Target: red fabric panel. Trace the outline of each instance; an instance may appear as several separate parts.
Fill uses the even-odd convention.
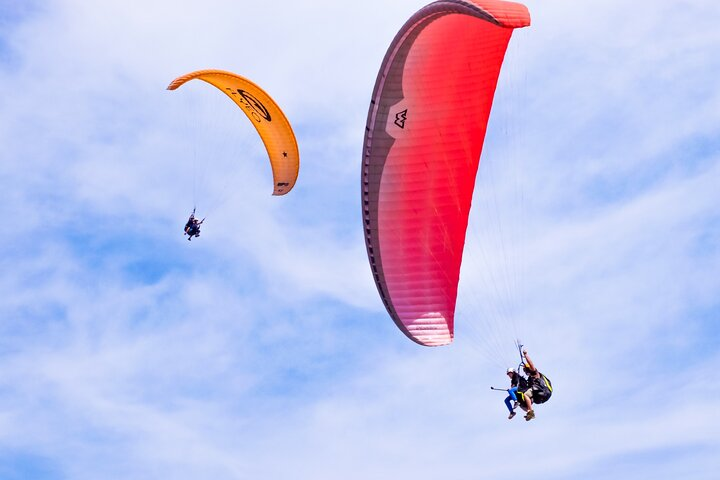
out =
[[[530,17],[526,6],[518,3],[496,0],[468,0],[468,3],[474,4],[487,12],[499,22],[502,26],[512,28],[518,28],[525,27],[530,25]]]

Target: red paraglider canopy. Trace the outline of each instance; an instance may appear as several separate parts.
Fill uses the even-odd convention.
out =
[[[367,252],[377,288],[390,315],[401,330],[413,341],[426,346],[444,345],[452,341],[459,274],[476,174],[500,69],[513,29],[530,25],[528,9],[521,4],[496,0],[441,0],[428,5],[411,17],[400,30],[387,51],[377,78],[369,111],[363,152],[362,189],[363,215]]]

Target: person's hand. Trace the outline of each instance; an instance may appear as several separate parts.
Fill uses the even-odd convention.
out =
[[[526,349],[523,349],[522,353],[524,354],[522,355],[527,355],[527,353],[528,353]]]

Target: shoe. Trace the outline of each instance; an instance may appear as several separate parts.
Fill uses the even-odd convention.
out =
[[[525,416],[526,421],[529,421],[536,417],[533,410],[529,410]]]
[[[512,419],[517,414],[515,413],[517,412],[513,411],[509,414],[508,419]]]

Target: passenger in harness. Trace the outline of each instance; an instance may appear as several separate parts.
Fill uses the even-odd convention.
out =
[[[519,395],[522,409],[528,411],[524,418],[528,421],[536,417],[532,405],[545,403],[552,396],[552,385],[549,379],[543,374],[539,372],[532,361],[528,356],[527,350],[523,350],[523,356],[525,361],[523,367],[523,371],[528,377],[526,390],[519,390]]]
[[[519,375],[514,368],[508,368],[506,373],[510,377],[511,387],[507,390],[508,394],[504,401],[509,411],[508,419],[512,419],[516,415],[515,411],[518,405],[518,390],[523,391],[527,390],[527,382],[525,378]]]

